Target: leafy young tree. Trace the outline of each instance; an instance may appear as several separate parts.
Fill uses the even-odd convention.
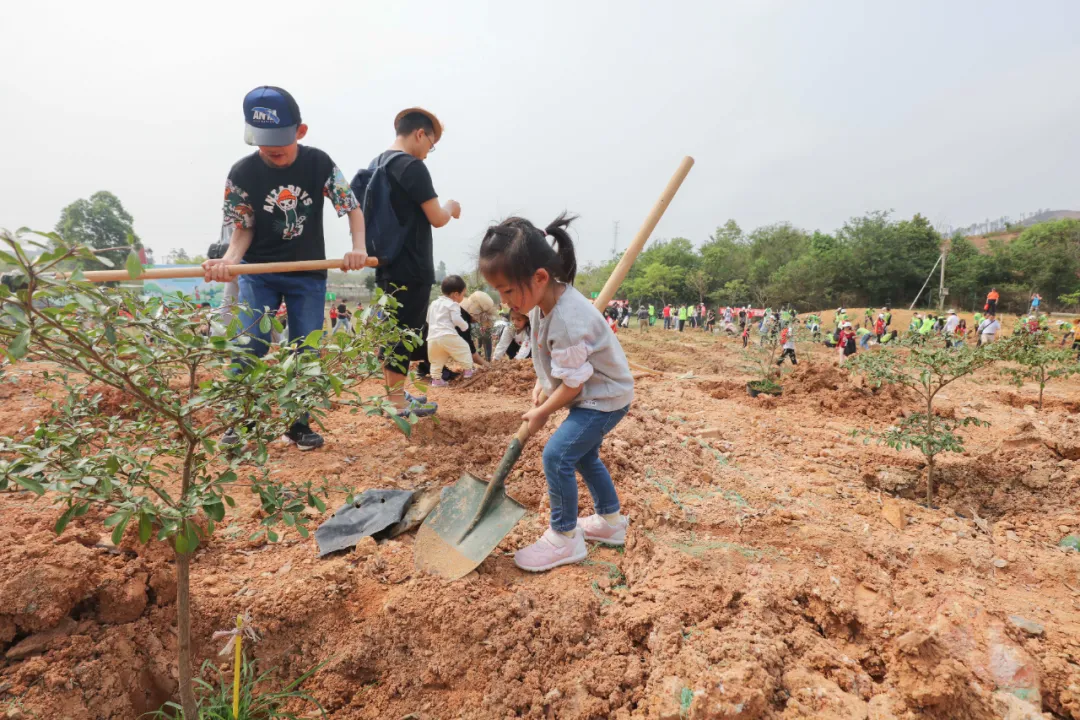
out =
[[[785,222],[762,227],[755,230],[749,235],[750,249],[749,283],[757,292],[762,292],[772,274],[788,263],[800,256],[807,248],[807,237],[804,231],[796,228],[789,223]]]
[[[376,277],[374,272],[364,272],[363,285],[368,292],[374,294],[376,287]]]
[[[440,260],[437,266],[435,276],[435,283],[438,284],[446,277],[447,273],[446,265],[444,261]]]
[[[726,282],[722,288],[713,292],[711,296],[714,301],[724,305],[740,305],[745,303],[749,300],[750,294],[749,286],[742,280],[738,279]]]
[[[724,285],[728,282],[737,279],[745,280],[750,256],[750,249],[742,230],[734,220],[728,220],[725,225],[717,229],[713,236],[700,247],[701,266],[708,274],[714,285]]]
[[[802,310],[808,310],[847,304],[841,297],[852,289],[850,249],[832,236],[816,232],[809,238],[807,251],[799,257],[787,263],[770,276],[769,295],[779,303],[789,303]]]
[[[997,351],[1003,359],[1015,364],[1003,366],[1001,373],[1009,377],[1018,389],[1027,381],[1033,381],[1039,386],[1038,409],[1043,410],[1044,387],[1051,381],[1067,377],[1080,372],[1080,367],[1077,363],[1074,352],[1054,345],[1052,333],[1041,331],[1016,333],[1005,341],[997,345]]]
[[[707,272],[701,269],[697,269],[688,273],[685,280],[687,287],[696,293],[699,303],[704,302],[709,293],[712,283],[710,278]]]
[[[624,284],[624,292],[629,297],[642,300],[651,299],[658,299],[662,304],[679,295],[679,288],[684,286],[684,270],[680,267],[672,267],[656,261],[644,268],[640,275]]]
[[[1080,290],[1080,220],[1064,219],[1035,225],[1025,230],[1018,238],[1008,245],[1008,255],[1013,269],[1022,282],[1021,296],[1025,296],[1037,288],[1046,298],[1053,298]]]
[[[757,376],[756,380],[750,382],[748,386],[752,390],[767,394],[779,394],[783,388],[778,381],[782,371],[775,364],[776,356],[779,345],[779,332],[770,332],[760,337],[759,343],[752,345],[741,351],[746,362],[743,366],[744,370]]]
[[[1076,308],[1080,303],[1080,289],[1079,291],[1058,296],[1058,302],[1064,306],[1070,308]]]
[[[851,282],[857,289],[859,299],[869,304],[879,305],[890,299],[914,297],[941,252],[941,237],[924,217],[916,215],[910,220],[891,222],[887,212],[872,212],[862,217],[850,219],[837,233],[839,240],[850,248],[852,266],[858,270],[852,273]]]
[[[700,260],[691,241],[685,238],[676,237],[669,240],[658,239],[642,252],[639,259],[643,267],[655,263],[659,263],[672,267],[678,267],[686,271],[693,269],[699,264]]]
[[[260,359],[242,352],[248,339],[235,319],[225,335],[207,335],[208,315],[190,299],[172,300],[167,313],[159,298],[143,299],[131,293],[81,281],[81,270],[65,282],[49,272],[68,260],[93,261],[89,248],[69,245],[57,234],[46,235],[54,247],[31,261],[17,237],[5,232],[2,238],[11,251],[0,253],[0,259],[20,267],[23,281],[15,291],[0,284],[0,340],[7,361],[46,360],[61,369],[44,374],[64,395],[26,437],[0,437],[0,492],[14,485],[41,496],[46,494],[64,510],[55,525],[56,533],[97,507],[109,514],[103,521],[118,545],[129,528],[141,542],[166,542],[172,547],[176,559],[180,695],[186,718],[198,718],[192,684],[190,609],[190,562],[197,547],[224,518],[238,490],[254,492],[266,517],[258,534],[276,542],[275,526],[282,523],[307,537],[302,510],[309,505],[325,511],[323,497],[329,489],[270,474],[264,466],[268,443],[282,435],[293,420],[308,411],[317,424],[331,406],[348,405],[356,412],[386,413],[406,432],[411,423],[393,414],[385,397],[363,398],[356,393],[359,381],[382,375],[377,348],[420,341],[391,322],[361,324],[357,336],[341,333],[325,340],[319,331],[302,340],[304,353],[284,347]],[[248,448],[220,448],[217,440],[228,427],[240,430]],[[123,398],[120,413],[102,406],[102,387]],[[262,329],[282,328],[271,313],[258,319]],[[126,264],[133,278],[143,269],[134,252]],[[377,303],[392,312],[397,304],[384,294]]]
[[[183,265],[192,264],[192,259],[184,248],[173,248],[166,256],[166,264],[170,264]]]
[[[108,191],[98,191],[86,199],[76,200],[63,209],[55,230],[67,242],[84,245],[92,249],[139,247],[140,241],[133,229],[133,219],[116,196]],[[129,252],[126,248],[85,256],[82,261],[87,269],[98,269],[123,263]],[[101,262],[103,257],[109,262]]]
[[[981,254],[974,244],[966,237],[959,235],[950,239],[946,258],[948,282],[952,299],[951,304],[966,307],[975,307],[984,288],[992,283],[992,273],[988,272],[990,256]]]
[[[587,297],[591,297],[591,293],[600,291],[614,269],[618,261],[621,257],[621,253],[616,257],[598,265],[592,264],[579,268],[574,285],[579,291]],[[641,263],[640,259],[631,267],[631,271],[627,277],[627,282],[637,277],[640,273],[639,267]]]
[[[856,430],[853,434],[872,438],[897,450],[917,448],[927,460],[927,506],[932,506],[935,460],[941,452],[963,452],[963,438],[955,432],[963,426],[988,424],[973,417],[943,418],[934,414],[934,400],[943,388],[992,364],[998,357],[992,345],[975,348],[967,346],[952,349],[904,341],[875,352],[860,353],[847,359],[847,365],[852,371],[864,375],[872,385],[892,384],[910,388],[920,397],[921,409],[912,413],[884,431]]]

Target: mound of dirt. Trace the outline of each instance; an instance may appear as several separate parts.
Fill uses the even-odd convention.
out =
[[[1016,408],[1023,408],[1027,406],[1037,406],[1038,398],[1036,394],[1030,395],[1021,395],[1015,392],[1005,390],[994,393],[995,397],[1004,404]],[[1043,402],[1043,410],[1056,409],[1061,409],[1073,414],[1080,413],[1080,402],[1065,400],[1044,395]]]
[[[130,419],[136,415],[136,410],[130,398],[122,390],[100,383],[93,383],[86,388],[86,395],[90,397],[101,395],[98,405],[102,412],[106,414]]]
[[[329,663],[303,685],[335,720],[541,718],[633,720],[637,718],[919,718],[1080,717],[1075,637],[1080,636],[1080,554],[1057,547],[1061,537],[1080,532],[1080,424],[1061,411],[1029,418],[997,400],[983,378],[950,386],[947,406],[993,423],[963,431],[969,455],[941,455],[938,508],[921,507],[925,471],[920,453],[870,445],[848,435],[851,428],[883,427],[918,405],[897,387],[874,390],[828,362],[834,355],[814,351],[787,379],[783,397],[750,399],[740,378],[739,350],[707,338],[623,333],[631,359],[651,366],[657,357],[722,363],[716,378],[643,378],[630,412],[606,437],[599,449],[631,522],[625,549],[591,545],[586,562],[535,575],[517,570],[511,555],[547,528],[551,502],[543,468],[542,449],[567,412],[561,411],[527,444],[506,489],[528,512],[476,571],[455,584],[416,573],[411,534],[319,560],[313,540],[282,526],[279,541],[250,540],[263,518],[258,496],[242,491],[192,565],[194,658],[221,662],[213,635],[248,610],[263,640],[247,647],[263,669],[277,668],[266,687],[279,687],[321,663]],[[172,553],[163,545],[137,546],[130,531],[116,549],[102,542],[102,513],[76,518],[59,540],[50,531],[60,510],[26,492],[0,492],[0,654],[0,694],[0,709],[16,705],[28,717],[84,719],[137,717],[176,695],[176,611]],[[346,489],[445,487],[465,471],[490,476],[528,404],[534,380],[530,363],[505,363],[449,388],[431,388],[440,413],[405,437],[384,419],[334,409],[326,415],[325,448],[313,453],[270,447],[270,470],[335,488],[326,513],[304,511],[309,530],[343,501]],[[48,404],[17,387],[0,411],[0,433],[27,423]],[[900,530],[881,516],[886,498],[908,519]],[[592,498],[579,483],[578,514],[593,512]],[[172,494],[177,478],[162,478]]]
[[[885,420],[895,419],[906,409],[914,407],[916,396],[907,388],[896,385],[885,385],[874,389],[862,382],[862,378],[854,377],[847,371],[831,363],[819,363],[811,364],[801,363],[783,381],[783,394],[775,399],[777,404],[783,406],[804,406],[808,404],[827,415]]]
[[[834,392],[851,387],[851,377],[848,372],[831,363],[816,363],[812,364],[804,362],[794,368],[791,374],[784,379],[784,395],[793,396],[808,395],[826,391]]]
[[[460,390],[472,393],[486,392],[513,397],[523,395],[528,398],[536,382],[536,375],[531,362],[510,360],[493,363],[484,369],[476,372],[472,378],[455,381],[452,386]]]
[[[701,381],[698,386],[710,396],[715,399],[728,399],[747,395],[746,386],[743,382],[725,381]]]
[[[633,361],[641,365],[657,371],[665,371],[673,369],[673,363],[668,360],[664,355],[658,352],[645,349],[641,349],[634,353]],[[682,369],[681,365],[680,367],[674,369]]]

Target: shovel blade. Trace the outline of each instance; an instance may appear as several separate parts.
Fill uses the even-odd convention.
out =
[[[451,580],[462,578],[477,567],[495,548],[525,514],[525,508],[503,492],[499,492],[474,528],[462,539],[461,535],[473,520],[487,488],[487,483],[466,472],[457,483],[448,489],[437,507],[432,511],[418,531],[414,549],[415,566],[419,571],[432,573]]]

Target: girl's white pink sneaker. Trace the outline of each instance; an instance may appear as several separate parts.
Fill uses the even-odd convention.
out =
[[[549,527],[536,543],[518,550],[514,556],[514,562],[519,568],[531,572],[539,572],[549,570],[559,566],[581,562],[586,559],[588,553],[584,534],[580,527],[575,528],[573,536],[567,537]]]
[[[578,528],[583,531],[585,540],[593,541],[608,545],[617,546],[624,545],[628,526],[628,517],[620,515],[617,521],[614,525],[608,523],[601,515],[595,514],[578,520]]]

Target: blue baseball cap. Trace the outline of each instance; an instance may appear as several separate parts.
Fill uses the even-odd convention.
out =
[[[248,145],[278,147],[290,145],[296,142],[296,129],[302,121],[299,108],[294,98],[282,88],[271,86],[261,86],[247,93],[244,99],[243,106],[245,121],[245,141]]]

